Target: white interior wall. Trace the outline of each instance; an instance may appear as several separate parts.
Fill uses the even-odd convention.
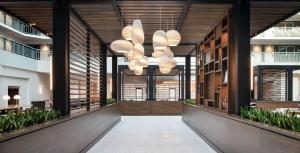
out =
[[[10,67],[2,66],[0,65],[0,86],[1,105],[3,105],[7,104],[7,101],[3,100],[2,97],[7,94],[8,86],[18,86],[19,88],[19,93],[21,98],[20,101],[20,105],[26,105],[26,106],[31,104],[31,101],[35,101],[50,100],[51,94],[50,87],[49,74],[45,73],[41,73],[25,70]]]
[[[293,101],[300,101],[300,73],[294,73],[293,78]]]

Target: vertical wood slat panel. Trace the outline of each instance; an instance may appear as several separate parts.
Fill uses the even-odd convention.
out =
[[[71,14],[70,21],[70,104],[71,110],[85,108],[89,109],[89,105],[99,105],[101,101],[105,101],[103,93],[104,87],[105,82],[103,80],[106,73],[104,67],[104,57],[106,50],[102,47],[103,45],[99,39],[75,14]]]
[[[88,39],[87,40],[88,36],[87,37],[88,32],[85,26],[75,15],[71,13],[70,18],[70,104],[71,110],[87,107],[88,102],[87,99],[89,97],[88,92],[89,94],[89,81],[88,76],[89,78],[88,71],[88,64],[89,60],[88,55],[88,47],[87,43]]]

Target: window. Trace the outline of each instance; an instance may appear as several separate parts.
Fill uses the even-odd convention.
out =
[[[278,52],[295,52],[295,46],[278,46]]]
[[[294,28],[294,23],[292,22],[282,22],[278,24],[277,27],[282,30],[289,31],[287,30],[292,30],[293,26]]]

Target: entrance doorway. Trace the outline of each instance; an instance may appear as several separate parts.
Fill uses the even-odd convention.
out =
[[[8,87],[8,94],[10,98],[8,101],[8,105],[18,105],[19,101],[18,103],[19,99],[14,96],[19,95],[19,87]]]

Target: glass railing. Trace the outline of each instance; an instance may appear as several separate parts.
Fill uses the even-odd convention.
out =
[[[35,28],[21,21],[16,18],[11,16],[4,12],[0,10],[0,23],[2,23],[10,27],[11,27],[16,30],[26,34],[37,35],[41,36],[41,32]]]
[[[14,53],[20,55],[30,58],[38,60],[40,60],[40,50],[37,49],[15,41],[8,39],[4,37],[0,36],[0,49]]]
[[[260,53],[251,52],[251,56],[252,60],[255,64],[268,64],[285,63],[299,63],[300,66],[300,52],[271,52],[273,53],[259,52]]]
[[[266,37],[300,37],[300,27],[273,27],[269,29],[258,35],[257,37],[265,38]]]

